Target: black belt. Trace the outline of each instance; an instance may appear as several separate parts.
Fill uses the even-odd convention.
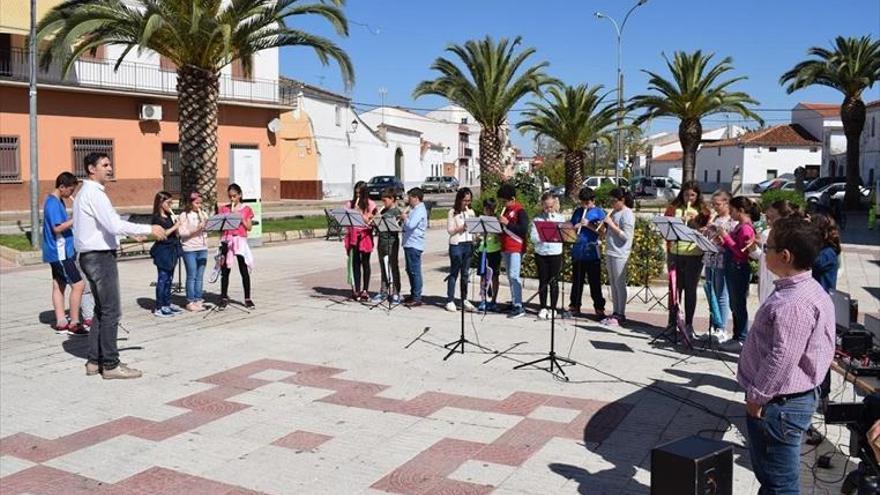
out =
[[[79,253],[81,255],[94,254],[111,253],[115,253],[118,251],[116,250],[93,250],[91,251],[87,251]]]
[[[812,394],[814,394],[818,386],[803,392],[790,394],[781,395],[773,397],[768,403],[785,404],[786,402]]]

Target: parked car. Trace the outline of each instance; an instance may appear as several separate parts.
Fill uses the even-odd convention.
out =
[[[754,185],[753,188],[753,192],[760,194],[767,190],[780,188],[788,181],[793,181],[795,178],[793,174],[789,173],[785,173],[777,177],[771,178]]]
[[[451,176],[442,176],[441,179],[444,192],[457,192],[460,186],[459,180],[455,177]]]
[[[645,177],[639,178],[634,188],[634,194],[640,196],[652,197],[670,200],[677,196],[681,188],[680,183],[671,177],[663,176],[654,176],[652,177]]]
[[[430,176],[422,183],[421,188],[425,193],[434,192],[438,193],[447,192],[456,192],[459,188],[459,182],[457,178],[450,176]]]
[[[558,198],[562,198],[565,194],[565,187],[566,186],[562,185],[561,186],[557,186],[551,187],[548,191],[554,196]]]
[[[804,195],[808,205],[816,205],[831,206],[831,203],[837,201],[843,201],[845,193],[846,182],[838,182],[829,184],[817,190],[806,192]],[[869,201],[870,195],[870,190],[866,187],[859,185],[860,195],[860,203],[866,206]]]
[[[394,188],[396,199],[402,199],[405,191],[405,186],[401,180],[394,176],[373,176],[367,184],[368,197],[371,199],[379,199],[383,191],[387,188]]]
[[[610,177],[592,176],[585,179],[582,184],[583,187],[588,187],[592,189],[595,189],[606,183],[613,183],[621,187],[629,187],[630,183],[629,180],[623,177]]]
[[[830,184],[837,183],[846,183],[846,177],[840,176],[832,177],[831,175],[826,177],[819,177],[814,179],[805,185],[804,192],[814,192],[826,187]],[[863,182],[859,176],[859,185],[864,186]]]

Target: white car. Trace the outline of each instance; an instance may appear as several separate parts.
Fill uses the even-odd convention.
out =
[[[838,182],[826,186],[818,190],[805,193],[805,199],[809,205],[821,204],[825,206],[829,206],[834,202],[841,202],[844,200],[846,184]],[[866,206],[870,198],[870,189],[859,185],[860,197],[860,203]]]
[[[629,181],[623,177],[617,177],[619,178],[612,177],[590,176],[585,179],[582,184],[583,187],[588,187],[592,189],[595,189],[606,183],[610,183],[615,184],[620,187],[629,187]]]

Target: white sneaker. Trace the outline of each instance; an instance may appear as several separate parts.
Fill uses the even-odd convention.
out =
[[[449,301],[445,306],[445,309],[450,312],[456,312],[459,310],[458,309],[453,301]]]
[[[736,353],[740,353],[742,350],[743,344],[735,339],[731,339],[720,346],[720,349],[726,352]]]
[[[718,328],[713,330],[712,334],[712,338],[718,345],[723,344],[730,340],[730,337],[728,337],[727,332],[722,328]]]
[[[538,320],[545,320],[549,319],[548,309],[542,308],[539,312],[537,316]]]
[[[475,312],[476,308],[469,300],[465,300],[463,304],[464,307],[467,312]]]

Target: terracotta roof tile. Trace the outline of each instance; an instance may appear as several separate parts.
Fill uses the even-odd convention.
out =
[[[735,146],[739,144],[757,146],[761,145],[768,146],[798,146],[802,147],[811,146],[818,146],[822,143],[813,136],[801,126],[797,124],[782,124],[759,130],[746,133],[736,138],[722,140],[711,143],[704,144],[703,148]]]
[[[814,103],[805,103],[803,102],[799,104],[805,108],[812,110],[824,117],[839,117],[840,113],[840,105],[836,104]]]
[[[672,162],[681,161],[683,156],[683,152],[679,151],[675,151],[671,152],[668,152],[658,156],[651,159],[652,162]]]

